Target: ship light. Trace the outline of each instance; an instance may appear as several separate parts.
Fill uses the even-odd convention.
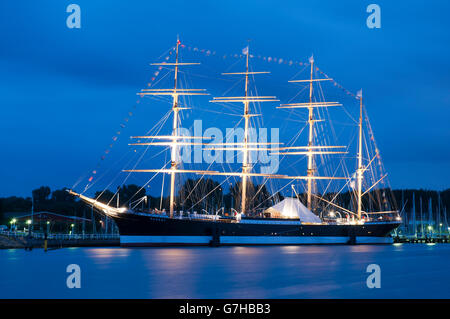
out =
[[[335,213],[336,212],[332,211],[330,212],[329,213],[330,218],[331,217],[335,217]]]
[[[27,220],[26,224],[27,223],[29,226],[31,224],[31,220]]]
[[[402,219],[399,215],[398,217],[397,215],[396,220],[401,221]]]
[[[288,218],[292,219],[294,218],[298,218],[298,214],[294,206],[295,205],[291,203],[287,205],[286,205],[282,211],[281,212],[282,217],[284,218]]]
[[[128,209],[124,207],[120,207],[122,208],[119,208],[119,212],[122,213],[126,211]]]

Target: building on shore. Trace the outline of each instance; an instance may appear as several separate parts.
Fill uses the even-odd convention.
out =
[[[46,233],[61,233],[70,234],[91,232],[92,226],[91,227],[92,220],[75,216],[69,216],[45,211],[43,212],[37,212],[33,214],[29,212],[19,213],[21,212],[5,213],[3,215],[9,219],[9,226],[10,230],[22,231],[27,232],[31,229],[33,232]]]

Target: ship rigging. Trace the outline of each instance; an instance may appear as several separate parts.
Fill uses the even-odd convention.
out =
[[[108,216],[114,219],[119,228],[123,245],[206,244],[295,244],[322,243],[391,243],[390,232],[398,227],[400,223],[397,210],[368,211],[363,209],[363,197],[371,195],[371,190],[384,180],[386,173],[363,190],[364,174],[369,171],[374,160],[379,156],[378,148],[364,166],[363,131],[363,105],[362,92],[358,94],[359,108],[357,142],[356,171],[348,176],[324,175],[318,174],[317,157],[349,154],[349,146],[317,143],[317,123],[324,121],[315,110],[342,107],[341,103],[314,99],[314,84],[333,80],[327,77],[314,77],[314,57],[309,58],[309,79],[291,80],[291,83],[308,84],[308,101],[280,104],[276,109],[307,109],[307,145],[299,145],[250,141],[251,119],[263,116],[254,112],[250,106],[254,104],[280,102],[275,96],[249,94],[249,76],[265,74],[270,72],[250,70],[250,45],[242,51],[245,59],[245,70],[240,72],[226,72],[221,75],[244,76],[244,95],[214,97],[209,101],[214,104],[230,104],[237,103],[243,106],[241,116],[244,122],[242,140],[234,142],[207,143],[209,137],[181,134],[181,111],[190,109],[179,101],[179,97],[210,95],[205,89],[180,88],[179,83],[180,67],[200,65],[198,62],[180,62],[179,56],[181,42],[177,38],[174,62],[153,63],[152,65],[165,68],[173,68],[173,87],[143,89],[137,94],[141,96],[170,96],[172,125],[170,135],[140,135],[131,137],[139,141],[128,144],[132,146],[165,146],[170,152],[170,168],[123,169],[128,173],[141,173],[166,174],[170,176],[168,214],[160,211],[136,211],[131,207],[115,207],[69,189],[69,192]],[[239,210],[225,214],[224,206],[213,213],[193,214],[176,211],[176,176],[194,174],[200,176],[236,177],[240,178]],[[306,181],[304,206],[292,183],[295,200],[285,200],[257,215],[249,210],[248,188],[251,178],[263,178],[264,184],[269,180]],[[185,169],[180,160],[180,147],[198,146],[211,151],[231,150],[242,153],[242,160],[240,170]],[[306,175],[279,173],[259,173],[254,171],[254,164],[250,159],[251,152],[264,152],[279,156],[306,156]],[[317,192],[317,181],[344,181],[344,187],[356,183],[350,203],[355,202],[355,208],[347,208],[335,202],[341,191],[331,195]],[[338,212],[341,218],[333,218],[329,212],[325,217],[324,210],[331,206]],[[348,216],[342,219],[342,213]]]

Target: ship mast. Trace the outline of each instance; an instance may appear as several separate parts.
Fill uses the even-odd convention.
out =
[[[313,75],[314,59],[311,55],[310,62],[310,72],[309,91],[308,124],[309,124],[308,147],[308,153],[307,158],[308,156],[307,167],[307,176],[312,177],[315,171],[314,168],[314,160],[312,152],[313,140],[314,134],[313,125],[314,125],[312,101],[313,85]],[[311,211],[311,203],[312,185],[313,179],[310,177],[307,181],[307,208]]]
[[[178,147],[175,143],[171,148],[171,169],[173,172],[169,175],[171,176],[170,183],[170,217],[174,216],[173,215],[174,208],[175,176],[175,171],[178,167],[177,158]],[[172,107],[173,113],[173,123],[172,136],[176,136],[178,129],[177,124],[178,126],[178,111],[179,113],[178,104],[178,95],[172,95],[173,99]],[[178,65],[178,61],[179,47],[180,41],[177,36],[176,51],[176,58],[174,76],[174,93],[177,89]]]
[[[200,63],[182,63],[178,62],[178,53],[175,63],[155,63],[151,65],[169,66],[170,65],[175,66],[175,81],[173,89],[144,89],[138,94],[143,95],[169,95],[173,97],[172,109],[174,113],[174,118],[172,135],[168,136],[134,136],[131,138],[169,140],[162,142],[148,142],[130,143],[130,145],[145,145],[168,146],[171,148],[171,165],[170,169],[142,169],[124,170],[124,172],[139,172],[162,173],[171,174],[170,217],[173,217],[174,203],[175,196],[174,191],[175,174],[180,173],[192,173],[200,175],[231,176],[240,177],[242,182],[241,197],[241,214],[246,213],[247,199],[247,183],[249,177],[257,177],[281,179],[300,179],[304,180],[317,179],[347,179],[343,177],[307,176],[291,176],[280,174],[261,173],[251,172],[252,167],[249,162],[249,151],[275,151],[295,149],[301,149],[305,147],[272,147],[268,148],[268,145],[281,143],[255,142],[249,142],[249,129],[250,125],[249,121],[251,117],[260,116],[260,114],[254,114],[250,112],[249,107],[250,103],[271,102],[279,101],[273,96],[250,96],[248,90],[249,80],[248,76],[258,74],[266,74],[271,72],[257,72],[249,71],[249,47],[245,47],[246,65],[246,72],[222,73],[224,75],[245,75],[245,89],[244,96],[230,97],[215,97],[209,102],[218,103],[243,103],[244,107],[244,111],[243,116],[245,121],[244,132],[244,138],[242,142],[224,143],[201,143],[190,142],[190,140],[197,139],[202,139],[205,137],[187,136],[178,136],[178,111],[187,108],[178,106],[178,95],[208,95],[201,89],[181,89],[177,88],[177,80],[178,66],[183,65],[191,65]],[[225,150],[229,151],[234,150],[243,152],[243,160],[242,167],[240,172],[224,172],[205,170],[193,170],[179,169],[179,164],[177,161],[178,145],[206,145],[209,147],[204,150]],[[320,150],[326,148],[338,148],[342,146],[315,146],[309,145],[306,152],[272,153],[271,154],[323,154],[346,153],[344,152],[333,152]],[[313,108],[322,106],[341,105],[336,102],[330,102],[316,103],[311,101],[310,103],[300,103],[289,105],[282,105],[281,108],[288,107],[292,108],[299,107],[309,107]],[[178,51],[179,39],[177,42],[177,54]],[[259,147],[262,145],[266,145],[266,147]],[[316,152],[312,150],[319,148]],[[311,82],[320,79],[313,79]],[[301,81],[291,81],[294,82],[303,82]]]
[[[238,150],[243,153],[241,181],[241,205],[240,210],[241,214],[245,214],[247,201],[247,182],[250,175],[254,176],[265,175],[263,174],[250,174],[251,166],[249,163],[249,150],[268,150],[261,148],[249,148],[249,121],[251,117],[258,116],[260,114],[253,114],[249,112],[249,106],[250,102],[264,102],[279,101],[273,96],[249,96],[248,88],[249,82],[249,75],[260,74],[266,74],[270,72],[249,72],[249,44],[243,51],[246,57],[246,67],[245,72],[221,73],[225,75],[245,75],[245,91],[243,97],[221,97],[215,98],[210,102],[221,102],[225,103],[230,102],[242,102],[244,106],[244,111],[243,115],[244,121],[244,132],[243,143],[238,143],[242,146]],[[259,145],[265,143],[252,143],[252,145]],[[224,143],[228,145],[235,143]],[[267,174],[266,177],[270,177],[270,174]]]
[[[178,89],[178,76],[179,66],[196,65],[201,63],[179,63],[179,47],[181,43],[177,36],[175,63],[153,63],[150,65],[161,66],[174,66],[174,84],[173,89],[143,89],[138,95],[170,95],[172,98],[172,107],[173,117],[172,134],[169,136],[136,136],[131,138],[138,138],[165,139],[169,142],[133,143],[129,145],[152,145],[169,146],[171,150],[171,165],[170,170],[166,171],[162,170],[123,170],[127,172],[163,172],[170,174],[170,207],[169,211],[170,217],[173,217],[175,202],[175,181],[176,173],[182,172],[182,170],[178,170],[178,145],[195,145],[199,143],[185,142],[179,142],[179,140],[201,139],[203,137],[185,136],[178,136],[179,111],[188,108],[179,106],[179,95],[206,95],[208,94],[201,89]]]
[[[242,178],[241,203],[241,213],[245,213],[246,204],[247,182],[247,176],[245,175],[248,171],[249,167],[248,166],[248,138],[249,116],[248,108],[250,103],[247,101],[248,93],[248,88],[249,54],[249,46],[247,46],[246,53],[246,63],[245,86],[245,90],[244,113],[244,118],[245,122],[243,148]]]
[[[309,83],[309,103],[299,103],[281,104],[278,108],[286,108],[290,109],[295,108],[308,108],[308,143],[306,147],[286,147],[285,150],[296,149],[306,149],[306,152],[291,152],[279,153],[285,155],[307,155],[307,207],[310,211],[312,208],[312,203],[313,183],[317,179],[325,179],[322,177],[316,176],[315,169],[314,156],[322,154],[344,154],[347,152],[333,151],[327,151],[324,149],[341,148],[345,148],[345,146],[326,146],[314,145],[314,123],[321,120],[314,119],[314,109],[319,107],[340,106],[342,105],[337,102],[313,102],[313,82],[328,81],[333,80],[330,78],[314,78],[314,59],[312,55],[309,60],[310,64],[310,78],[306,80],[294,80],[288,82],[295,83]],[[326,179],[339,179],[337,178],[329,177]]]
[[[362,89],[359,96],[360,104],[359,127],[358,151],[358,156],[357,154],[358,159],[357,180],[357,215],[359,221],[361,219],[362,207],[362,186],[363,174],[364,168],[362,164],[362,109],[363,105],[362,98]]]

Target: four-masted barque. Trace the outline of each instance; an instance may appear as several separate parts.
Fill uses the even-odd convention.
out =
[[[303,109],[307,112],[308,144],[304,146],[278,146],[270,145],[270,151],[278,155],[305,155],[307,160],[306,174],[302,176],[254,172],[249,156],[252,151],[267,150],[270,143],[249,141],[250,118],[261,115],[252,112],[249,106],[254,103],[271,102],[279,101],[273,96],[249,95],[249,76],[270,72],[256,72],[249,69],[250,54],[248,45],[243,52],[246,67],[244,72],[222,73],[228,75],[244,76],[245,83],[243,96],[225,96],[214,98],[209,102],[216,103],[239,103],[243,105],[243,140],[231,143],[205,143],[203,136],[187,136],[179,133],[180,121],[180,112],[187,108],[179,103],[179,96],[207,95],[206,90],[179,88],[179,68],[200,63],[183,63],[179,61],[180,40],[177,40],[174,62],[155,63],[155,65],[174,69],[174,88],[160,89],[144,89],[138,94],[155,96],[162,95],[171,96],[172,131],[170,135],[134,136],[140,141],[131,145],[161,145],[170,148],[170,168],[124,170],[133,173],[162,173],[170,176],[170,199],[168,212],[120,207],[114,207],[71,190],[68,191],[107,216],[113,218],[119,228],[121,246],[188,245],[210,245],[311,244],[384,244],[393,242],[389,234],[401,224],[401,220],[396,210],[369,212],[364,210],[363,197],[375,184],[363,191],[364,174],[374,159],[363,164],[363,111],[362,94],[358,95],[360,107],[358,127],[357,167],[355,174],[354,208],[346,208],[317,194],[314,190],[316,180],[342,180],[348,184],[353,177],[321,176],[317,174],[315,158],[319,155],[347,154],[344,146],[314,144],[315,124],[320,120],[315,117],[315,110],[342,105],[337,102],[313,101],[313,84],[323,81],[329,81],[329,78],[313,78],[314,58],[310,58],[310,79],[290,81],[291,82],[303,82],[309,86],[309,100],[301,103],[280,104],[279,109]],[[202,214],[176,211],[176,178],[181,174],[197,174],[201,176],[233,176],[240,179],[240,195],[238,208],[227,213],[223,210]],[[247,193],[249,180],[256,177],[267,179],[306,181],[304,205],[297,196],[293,198],[286,198],[260,214],[252,214],[248,209],[249,199]],[[239,171],[230,171],[183,169],[178,154],[180,146],[197,145],[205,146],[212,150],[233,150],[242,153],[242,164]],[[312,206],[317,202],[325,202],[329,208],[326,214]]]

